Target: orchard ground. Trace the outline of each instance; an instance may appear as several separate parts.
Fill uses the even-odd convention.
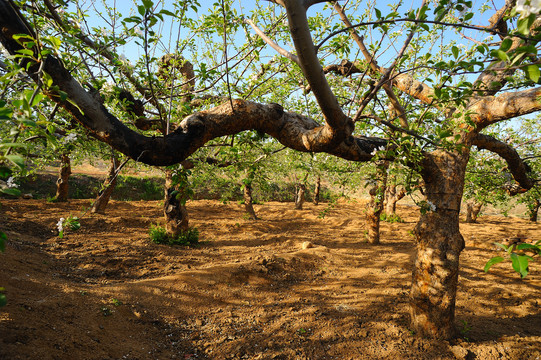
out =
[[[73,200],[68,203],[51,203],[44,200],[1,200],[0,225],[9,237],[6,252],[0,255],[0,285],[6,288],[8,305],[0,309],[0,359],[404,359],[541,359],[541,263],[533,262],[529,276],[521,281],[508,263],[495,265],[487,275],[483,271],[484,262],[499,253],[492,243],[520,235],[532,240],[541,238],[541,227],[516,217],[482,216],[477,224],[460,224],[467,245],[462,255],[456,316],[461,337],[451,343],[418,338],[408,327],[408,297],[415,247],[411,232],[418,216],[418,208],[399,206],[397,211],[404,223],[382,223],[382,245],[373,246],[364,241],[363,200],[341,200],[335,206],[306,204],[304,210],[295,210],[292,203],[268,202],[254,207],[262,220],[252,221],[243,219],[243,206],[235,202],[224,204],[213,199],[188,202],[191,224],[200,230],[200,245],[192,248],[158,245],[149,241],[148,226],[161,221],[162,213],[159,201],[112,201],[106,215],[86,215],[81,218],[81,229],[58,238],[54,232],[58,219],[70,215],[80,216],[91,200]]]

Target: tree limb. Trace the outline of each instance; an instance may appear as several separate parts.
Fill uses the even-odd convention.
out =
[[[62,106],[73,115],[74,119],[90,131],[95,137],[135,160],[152,165],[169,165],[181,162],[211,139],[248,130],[256,130],[269,134],[285,146],[304,152],[326,152],[349,160],[367,161],[373,158],[370,154],[374,149],[385,145],[387,141],[377,138],[345,136],[343,141],[338,141],[330,135],[328,126],[321,126],[312,119],[298,114],[285,112],[281,106],[276,104],[265,105],[241,100],[232,100],[233,107],[228,103],[209,110],[193,114],[184,118],[177,129],[164,137],[144,136],[129,128],[109,112],[100,101],[75,80],[59,59],[49,54],[41,63],[33,63],[28,59],[23,60],[24,67],[36,82],[41,81],[36,75],[36,69],[40,67],[51,77],[54,90],[46,90],[45,94]],[[23,47],[12,37],[17,34],[26,34],[35,38],[35,34],[26,25],[21,15],[6,0],[0,0],[0,41],[11,54],[15,54]],[[70,101],[63,101],[57,91],[62,91],[67,94]]]
[[[266,35],[254,22],[249,19],[244,19],[245,22],[253,28],[255,32],[259,35],[262,40],[274,49],[283,56],[299,65],[300,65],[299,58],[295,55],[282,48]]]
[[[533,187],[534,183],[529,177],[528,174],[530,170],[529,166],[522,160],[516,150],[509,145],[490,136],[482,134],[478,134],[472,143],[479,149],[485,149],[497,154],[507,162],[509,170],[522,189],[516,189],[512,191],[512,195],[528,190]]]
[[[541,110],[541,101],[538,100],[541,96],[541,88],[537,87],[516,92],[511,92],[503,93],[497,96],[476,97],[470,100],[470,103],[467,108],[471,118],[480,129],[497,122],[507,120],[512,118],[529,114]]]

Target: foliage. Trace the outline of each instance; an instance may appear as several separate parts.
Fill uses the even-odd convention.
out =
[[[521,278],[525,278],[529,272],[529,262],[534,260],[534,257],[541,255],[541,239],[534,244],[524,243],[507,245],[499,243],[494,243],[499,247],[505,251],[507,256],[511,261],[513,269],[519,274]],[[501,256],[497,256],[490,259],[486,264],[483,271],[488,272],[492,266],[505,260],[505,258]]]
[[[391,223],[402,223],[405,221],[397,214],[388,214],[384,212],[382,212],[380,216],[380,219],[383,221]]]
[[[81,225],[78,217],[70,215],[65,219],[64,218],[60,218],[56,225],[57,227],[58,232],[58,236],[59,238],[63,238],[66,229],[72,231],[76,231],[80,229]]]
[[[199,232],[197,228],[192,228],[182,233],[175,237],[168,236],[166,229],[164,227],[157,225],[151,225],[149,232],[150,239],[155,243],[160,244],[173,245],[190,246],[194,246],[198,244],[199,240]]]

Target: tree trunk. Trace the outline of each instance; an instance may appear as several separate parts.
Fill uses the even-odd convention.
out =
[[[369,243],[374,244],[380,244],[380,220],[381,214],[384,208],[384,201],[388,177],[387,170],[389,166],[389,162],[385,161],[383,162],[379,162],[377,166],[376,183],[374,187],[369,190],[369,194],[371,199],[366,210],[366,220],[367,232],[366,237]]]
[[[100,191],[97,197],[92,206],[91,211],[93,213],[97,213],[104,214],[109,201],[112,194],[116,186],[117,180],[117,172],[119,165],[116,157],[113,153],[111,160],[111,164],[109,168],[108,176],[104,182]]]
[[[314,196],[313,201],[314,205],[318,206],[320,199],[321,180],[321,178],[319,174],[316,179],[316,182],[314,190]]]
[[[56,183],[57,184],[55,200],[59,202],[67,202],[68,198],[69,185],[68,180],[71,174],[71,164],[70,160],[69,153],[64,153],[61,157],[61,163],[59,171],[59,176]]]
[[[165,221],[165,227],[168,235],[172,237],[176,237],[189,229],[189,222],[188,213],[185,204],[187,199],[185,195],[187,184],[175,185],[173,182],[173,174],[171,170],[166,170],[165,185],[164,213]]]
[[[466,223],[477,223],[477,219],[482,207],[482,204],[477,202],[474,199],[473,201],[469,201],[466,205],[467,206]]]
[[[406,194],[406,193],[405,189],[401,189],[401,190],[397,192],[397,188],[395,184],[392,185],[388,186],[387,185],[385,211],[387,215],[395,215],[396,213],[396,206],[397,202],[403,198]]]
[[[243,193],[245,209],[250,219],[254,220],[258,220],[258,218],[253,207],[253,203],[252,188],[251,183],[245,183],[243,189]]]
[[[463,192],[465,170],[468,158],[469,152],[465,150],[464,154],[453,154],[439,151],[427,155],[423,163],[423,176],[426,188],[425,192],[428,206],[421,213],[420,219],[415,229],[415,233],[417,244],[417,254],[412,279],[412,286],[410,294],[410,306],[412,327],[417,333],[431,338],[450,339],[456,335],[455,321],[455,309],[459,264],[459,256],[464,247],[464,240],[459,231],[459,219],[460,205]]]
[[[295,209],[300,210],[304,209],[303,208],[303,205],[305,201],[306,184],[302,183],[298,185],[298,187],[295,200]]]
[[[366,220],[367,232],[366,236],[369,243],[372,244],[380,244],[380,217],[383,210],[383,198],[384,186],[374,186],[369,192],[371,199],[366,210]]]
[[[538,211],[541,206],[541,201],[538,199],[536,199],[533,207],[530,209],[529,216],[531,222],[537,222],[538,215]]]

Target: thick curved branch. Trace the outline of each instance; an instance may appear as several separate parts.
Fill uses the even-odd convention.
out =
[[[183,120],[175,131],[163,137],[151,137],[145,136],[129,128],[107,110],[98,97],[87,91],[72,76],[59,60],[50,54],[42,63],[33,63],[29,60],[25,60],[25,68],[36,82],[40,80],[35,74],[37,68],[42,68],[52,79],[52,90],[45,92],[49,97],[70,112],[76,120],[90,131],[92,135],[133,159],[152,165],[169,165],[181,162],[211,139],[248,130],[256,130],[269,134],[286,146],[296,150],[308,152],[325,152],[350,160],[367,161],[372,158],[371,151],[387,143],[384,139],[348,136],[342,141],[329,142],[330,135],[328,126],[321,126],[312,119],[293,113],[286,113],[280,105],[274,104],[265,105],[239,100],[235,100],[215,108],[190,115]],[[0,0],[0,41],[10,53],[15,54],[23,47],[12,37],[17,34],[26,34],[35,37],[18,12],[6,0]],[[69,100],[63,101],[58,91],[66,92]]]
[[[509,145],[490,136],[482,134],[478,134],[472,143],[479,149],[483,149],[488,150],[497,154],[507,162],[509,170],[522,189],[516,189],[512,195],[528,190],[533,187],[534,183],[529,177],[528,174],[530,170],[529,166],[522,160],[516,150]]]
[[[303,1],[299,0],[283,0],[284,6],[287,12],[289,27],[299,61],[300,66],[315,96],[329,129],[326,131],[332,136],[326,140],[330,143],[342,141],[352,133],[354,126],[352,120],[345,115],[336,97],[330,87],[324,74],[318,58],[309,28],[307,16]]]
[[[510,92],[501,94],[497,96],[489,96],[478,98],[473,98],[467,108],[471,118],[477,125],[479,129],[483,128],[494,123],[529,114],[541,110],[541,87],[515,92]]]

